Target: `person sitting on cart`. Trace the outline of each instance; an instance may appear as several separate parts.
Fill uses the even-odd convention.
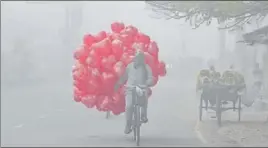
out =
[[[222,84],[225,86],[229,93],[236,93],[237,95],[241,95],[243,94],[243,90],[246,90],[244,89],[245,87],[245,83],[244,76],[237,71],[234,70],[234,66],[232,65],[230,65],[229,69],[223,72],[222,78],[223,82]],[[223,104],[228,104],[228,102],[226,101],[224,101]]]
[[[235,74],[235,83],[237,87],[237,91],[239,95],[245,94],[244,93],[246,89],[246,84],[244,76],[239,72],[236,71]]]
[[[202,97],[207,99],[204,99],[206,106],[207,106],[209,102],[211,106],[214,106],[216,103],[215,99],[216,95],[216,91],[213,86],[217,81],[217,77],[220,77],[220,73],[218,72],[216,72],[215,68],[213,65],[208,68],[210,69],[201,70],[200,72],[200,76],[206,74],[203,78],[202,80],[199,80],[201,84],[199,84],[199,90],[202,90],[201,98]]]
[[[222,76],[223,82],[225,85],[234,85],[235,83],[235,74],[234,67],[235,66],[231,65],[228,70],[224,71]]]
[[[200,71],[197,77],[196,91],[202,90],[203,86],[209,83],[210,81],[210,70],[208,69],[204,69],[200,70]]]
[[[216,71],[214,66],[210,66],[210,79],[212,82],[213,83],[218,83],[219,80],[221,76],[220,72],[218,72]]]

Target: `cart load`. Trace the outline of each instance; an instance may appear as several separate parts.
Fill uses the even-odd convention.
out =
[[[204,87],[208,87],[209,85],[213,85],[213,83],[217,83],[220,80],[221,76],[220,72],[211,71],[207,69],[204,69],[200,71],[198,75],[197,80],[196,90],[198,91],[203,90]]]

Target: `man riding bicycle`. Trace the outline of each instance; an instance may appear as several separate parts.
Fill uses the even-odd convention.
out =
[[[143,92],[144,90],[144,94],[139,98],[143,101],[141,108],[141,119],[143,123],[149,122],[148,121],[147,115],[148,95],[148,87],[151,87],[153,84],[153,77],[151,68],[145,63],[145,56],[143,52],[139,51],[138,50],[132,62],[128,65],[125,72],[121,78],[118,81],[115,86],[115,91],[117,91],[122,84],[126,83],[125,95],[126,103],[125,110],[126,108],[126,124],[124,133],[127,134],[131,133],[132,129],[131,128],[132,123],[133,107],[133,95],[134,97],[133,90],[133,86],[137,86],[135,88],[137,92]]]

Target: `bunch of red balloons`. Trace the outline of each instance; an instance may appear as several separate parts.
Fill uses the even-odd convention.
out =
[[[165,62],[159,61],[158,56],[159,49],[156,42],[152,41],[149,36],[138,31],[138,29],[132,25],[126,26],[122,23],[118,22],[111,23],[112,34],[102,31],[95,35],[88,34],[83,37],[83,45],[74,51],[75,64],[73,68],[74,98],[75,102],[81,102],[89,108],[95,107],[100,111],[112,111],[115,116],[125,111],[124,86],[121,87],[118,92],[114,92],[114,86],[115,84],[125,71],[126,67],[132,60],[134,58],[137,47],[144,52],[147,64],[151,67],[153,73],[155,85],[157,84],[159,76],[166,76]]]

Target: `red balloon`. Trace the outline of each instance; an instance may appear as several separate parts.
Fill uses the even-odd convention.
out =
[[[100,73],[98,69],[96,68],[92,68],[92,69],[91,73],[92,71],[91,75],[93,79],[95,79],[99,77],[100,75]]]
[[[80,90],[76,87],[73,87],[74,93],[74,95],[78,96],[82,95],[81,94]]]
[[[132,48],[142,50],[143,52],[147,52],[148,50],[148,48],[146,48],[146,44],[142,43],[134,43],[132,46]]]
[[[81,50],[79,49],[77,50],[75,50],[74,53],[74,59],[79,60],[79,58],[81,54]]]
[[[146,52],[144,52],[145,57],[145,61],[148,65],[153,66],[154,66],[154,57],[148,53]]]
[[[97,96],[96,107],[99,111],[103,111],[101,107],[101,105],[103,101],[105,98],[105,96],[103,95],[99,95]]]
[[[112,71],[113,70],[113,66],[116,62],[115,56],[113,55],[111,55],[107,57],[103,57],[101,61],[102,70],[105,71]]]
[[[123,53],[123,46],[122,41],[118,40],[114,40],[112,43],[112,52],[116,59],[119,60],[121,57]]]
[[[81,66],[81,68],[80,66],[78,70],[77,68],[77,70],[73,72],[73,79],[75,80],[79,80],[84,79],[85,73],[86,75],[86,71],[85,67]]]
[[[91,80],[97,81],[94,83],[99,83],[101,79],[101,75],[100,70],[96,68],[92,68],[92,70],[90,76],[91,76]]]
[[[84,96],[85,94],[86,93],[80,90],[76,87],[73,87],[74,91],[74,96]]]
[[[130,34],[134,36],[136,36],[138,33],[138,29],[136,27],[129,25],[131,26],[127,26],[125,29],[127,33],[128,31],[128,34]]]
[[[158,55],[159,49],[156,42],[154,41],[153,41],[149,44],[148,51],[149,53],[154,56]]]
[[[100,109],[103,111],[108,111],[109,110],[109,106],[111,102],[111,101],[110,97],[106,96],[105,96],[100,105]]]
[[[101,60],[99,55],[97,54],[96,50],[91,50],[88,55],[88,56],[86,60],[86,64],[91,67],[98,68],[100,67],[100,61],[101,63],[100,59]]]
[[[110,49],[112,48],[111,45],[111,41],[107,38],[106,38],[101,41],[92,45],[92,47],[96,50],[97,54],[101,55],[102,56],[109,56],[107,55],[111,54],[112,50]]]
[[[125,27],[125,25],[123,23],[117,22],[115,22],[111,24],[111,28],[114,33],[120,33],[122,29],[123,30]]]
[[[74,94],[74,98],[75,102],[81,102],[82,98],[81,96],[75,95]]]
[[[85,46],[81,46],[75,50],[74,53],[74,58],[80,62],[80,63],[84,63],[86,59],[87,55],[87,52],[85,48],[83,47]]]
[[[113,71],[118,78],[122,76],[125,71],[126,68],[123,62],[121,61],[119,61],[114,65],[113,70]]]
[[[72,73],[73,79],[74,80],[76,81],[79,80],[80,74],[81,73],[77,70],[78,71],[75,71]]]
[[[123,96],[121,96],[121,98],[119,102],[117,102],[119,103],[115,105],[117,106],[119,112],[121,112],[119,113],[125,112],[125,97]]]
[[[150,67],[154,76],[158,76],[158,64],[153,56],[146,52],[144,53],[145,55],[145,59],[146,65],[147,63]]]
[[[81,101],[86,107],[91,108],[92,108],[96,105],[97,101],[97,97],[94,95],[90,95],[83,97]]]
[[[165,76],[167,72],[166,71],[166,66],[164,62],[162,60],[160,63],[159,61],[158,68],[158,72],[159,76],[163,77],[164,76]]]
[[[125,27],[124,23],[120,22],[119,24],[119,28],[123,30]]]
[[[112,99],[115,105],[117,105],[121,102],[120,101],[124,100],[124,98],[123,94],[120,93],[120,92],[116,92],[118,93],[113,94]]]
[[[101,61],[101,66],[103,71],[104,70],[108,68],[108,63],[109,65],[108,60],[108,58],[107,57],[103,57]]]
[[[73,83],[74,87],[78,89],[79,91],[77,93],[80,91],[84,91],[85,89],[85,83],[82,82],[84,81],[79,80],[81,81],[74,81]]]
[[[137,38],[136,38],[138,42],[144,43],[145,44],[149,44],[150,42],[150,37],[149,36],[142,33],[138,33]]]
[[[74,72],[78,70],[81,64],[80,64],[78,60],[75,60],[75,63],[72,67],[72,72]]]
[[[103,31],[99,32],[95,37],[96,41],[97,42],[101,41],[107,37],[107,35],[105,31]]]
[[[114,90],[113,87],[115,85],[116,81],[117,80],[115,75],[112,73],[107,72],[103,72],[102,75],[102,84],[104,84],[103,87],[104,90],[102,91],[105,91],[106,94],[111,94],[113,91]]]
[[[120,61],[121,61],[126,65],[127,65],[132,62],[135,56],[131,55],[128,53],[124,53],[122,56]]]
[[[135,36],[133,35],[129,32],[126,31],[128,30],[122,30],[120,34],[120,38],[119,39],[123,42],[124,46],[129,47],[127,48],[131,47],[135,39]]]
[[[116,108],[112,110],[112,113],[115,115],[120,115],[121,113],[121,111],[117,108]]]
[[[90,66],[94,66],[94,65],[96,61],[96,59],[94,60],[95,57],[91,56],[88,56],[86,60],[86,64]]]
[[[123,48],[123,42],[121,41],[122,40],[116,39],[112,41],[112,47],[115,48]]]
[[[137,51],[133,48],[129,47],[130,48],[125,47],[124,49],[124,53],[125,53],[130,56],[135,56],[136,52]]]
[[[120,38],[120,34],[116,33],[114,33],[110,35],[109,38],[111,41],[118,40],[122,39]]]
[[[111,65],[113,66],[117,61],[115,56],[114,55],[110,55],[109,57],[108,55],[108,60]]]
[[[91,46],[94,42],[95,44],[96,40],[95,37],[90,34],[86,34],[83,39],[83,43],[86,45]]]

